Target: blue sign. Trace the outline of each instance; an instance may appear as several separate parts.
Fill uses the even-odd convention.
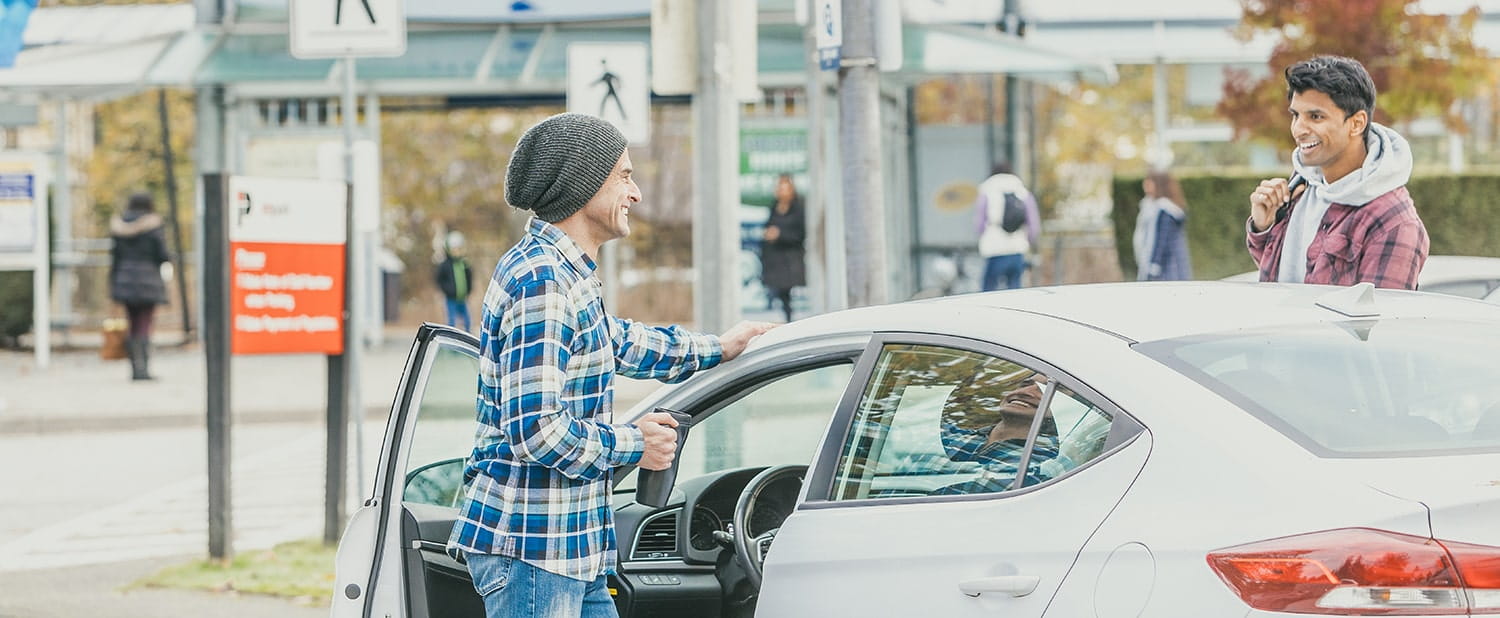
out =
[[[0,68],[7,68],[13,66],[17,55],[23,46],[23,33],[32,11],[36,8],[38,0],[0,0]]]
[[[0,173],[0,200],[32,200],[35,194],[34,181],[34,175],[29,173]]]

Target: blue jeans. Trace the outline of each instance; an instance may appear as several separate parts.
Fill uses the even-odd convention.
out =
[[[1004,278],[1006,289],[1017,289],[1021,287],[1021,278],[1026,268],[1026,261],[1024,255],[1019,253],[993,256],[987,258],[983,279],[983,291],[999,290],[1002,277]]]
[[[466,554],[467,564],[475,589],[483,598],[487,618],[618,618],[618,613],[609,592],[605,575],[600,575],[590,583],[546,571],[511,557],[480,554]]]
[[[470,331],[470,316],[465,300],[445,299],[447,315],[447,325],[454,327],[460,318],[463,323],[462,330],[467,332]]]

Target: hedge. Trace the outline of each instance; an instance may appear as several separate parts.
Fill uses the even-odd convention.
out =
[[[1431,254],[1500,257],[1500,246],[1493,241],[1500,238],[1500,219],[1489,215],[1500,213],[1495,204],[1500,198],[1500,175],[1444,175],[1413,178],[1407,185],[1431,239]],[[1216,279],[1256,269],[1244,245],[1244,226],[1249,210],[1248,196],[1264,177],[1187,176],[1179,179],[1188,205],[1187,232],[1195,279]],[[1143,193],[1141,177],[1118,177],[1114,179],[1112,216],[1115,232],[1116,247],[1123,273],[1132,274],[1137,271],[1131,238]]]

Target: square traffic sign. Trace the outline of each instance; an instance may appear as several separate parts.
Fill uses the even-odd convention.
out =
[[[404,55],[406,48],[406,20],[404,0],[291,0],[289,9],[290,51],[294,57],[305,59],[340,57],[390,57]]]

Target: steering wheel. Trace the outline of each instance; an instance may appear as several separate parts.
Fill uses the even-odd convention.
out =
[[[794,477],[800,484],[808,469],[807,465],[783,465],[768,468],[752,478],[742,491],[736,504],[732,520],[735,557],[755,590],[759,590],[763,577],[763,563],[765,555],[780,527],[764,531],[752,538],[749,533],[749,524],[757,502],[764,490],[779,481]]]

